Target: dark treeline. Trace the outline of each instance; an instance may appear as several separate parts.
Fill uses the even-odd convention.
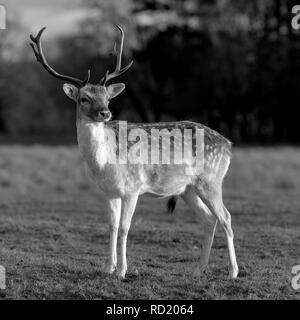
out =
[[[92,82],[97,83],[108,68],[112,68],[114,62],[109,53],[118,34],[112,24],[117,23],[124,27],[126,34],[125,62],[133,58],[134,64],[130,72],[120,78],[128,88],[111,106],[115,118],[131,121],[166,121],[190,119],[204,123],[221,132],[237,143],[300,143],[298,128],[300,121],[300,79],[300,36],[291,26],[291,10],[296,1],[284,0],[238,0],[206,0],[125,0],[119,1],[92,0],[82,3],[82,9],[89,13],[81,24],[79,32],[63,38],[48,41],[44,40],[45,51],[52,65],[61,72],[80,77],[84,76],[89,67],[92,71]],[[19,58],[7,59],[8,48],[13,45],[13,35],[10,30],[25,32],[21,25],[12,26],[1,39],[0,48],[0,130],[3,134],[16,135],[74,136],[75,113],[73,103],[64,96],[59,81],[52,78],[36,63],[28,45],[19,49]]]

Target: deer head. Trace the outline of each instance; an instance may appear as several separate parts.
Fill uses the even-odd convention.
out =
[[[120,46],[118,51],[115,43],[112,54],[116,56],[116,66],[114,71],[112,72],[107,71],[98,84],[93,84],[89,83],[90,77],[90,70],[88,70],[86,78],[82,80],[61,74],[55,71],[48,63],[43,53],[41,42],[41,37],[46,27],[42,28],[38,33],[36,37],[30,35],[31,42],[30,44],[38,62],[53,76],[67,82],[63,85],[63,89],[67,96],[76,102],[79,112],[94,121],[109,121],[112,116],[108,106],[110,100],[120,94],[125,88],[125,84],[121,83],[107,85],[107,82],[122,74],[130,68],[133,62],[132,60],[125,68],[121,68],[121,63],[124,39],[124,33],[121,27],[117,25],[116,27],[118,28],[121,34]]]

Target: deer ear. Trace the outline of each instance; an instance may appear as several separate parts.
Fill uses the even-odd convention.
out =
[[[75,86],[71,84],[67,84],[67,83],[63,85],[63,89],[66,95],[73,100],[77,102],[78,92],[78,88]]]
[[[112,84],[107,87],[107,91],[111,99],[112,98],[113,98],[120,94],[125,88],[125,84],[123,83],[119,83],[117,84]]]

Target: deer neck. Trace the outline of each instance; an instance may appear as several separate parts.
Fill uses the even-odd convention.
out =
[[[106,142],[105,137],[105,122],[96,122],[90,119],[81,113],[77,112],[77,137],[79,149],[81,154],[88,165],[92,170],[99,168],[103,166],[107,163],[108,159],[108,153],[109,149]]]

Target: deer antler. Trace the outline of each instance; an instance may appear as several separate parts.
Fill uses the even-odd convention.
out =
[[[60,74],[53,69],[48,63],[45,57],[44,56],[41,43],[41,38],[42,34],[46,28],[47,27],[43,27],[38,33],[36,37],[30,34],[30,38],[33,43],[29,43],[32,48],[34,53],[37,60],[50,74],[59,79],[66,81],[75,85],[79,87],[81,87],[85,86],[88,82],[90,78],[90,70],[88,70],[88,72],[87,77],[83,80],[82,80],[72,77]]]
[[[131,66],[133,63],[133,61],[131,61],[128,65],[123,68],[121,68],[121,63],[123,47],[124,39],[124,32],[120,26],[118,25],[116,25],[116,26],[119,30],[121,34],[121,38],[119,52],[117,51],[115,42],[114,47],[112,54],[116,56],[117,58],[115,70],[111,73],[110,74],[108,69],[107,71],[100,81],[100,85],[105,85],[107,81],[108,81],[122,74],[128,70]]]

